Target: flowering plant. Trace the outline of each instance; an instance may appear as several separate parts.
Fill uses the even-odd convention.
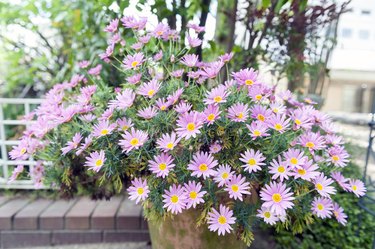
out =
[[[27,119],[35,119],[34,124],[27,128],[19,144],[9,153],[12,159],[25,160],[32,156],[38,161],[31,173],[38,186],[44,177],[59,186],[73,187],[72,183],[77,175],[82,185],[86,180],[92,185],[84,185],[94,189],[106,185],[106,191],[120,192],[124,183],[128,186],[129,198],[143,205],[146,217],[150,219],[177,214],[187,209],[197,209],[201,214],[197,224],[206,222],[210,230],[222,235],[235,231],[248,244],[252,239],[252,224],[259,219],[270,225],[290,227],[299,232],[304,225],[313,222],[314,218],[335,218],[344,226],[347,217],[335,198],[336,187],[361,197],[366,190],[362,181],[345,178],[339,171],[350,161],[342,137],[337,135],[330,117],[313,108],[315,103],[308,99],[299,100],[288,91],[277,91],[275,86],[269,86],[263,82],[256,71],[248,68],[229,74],[228,63],[234,54],[225,54],[213,62],[202,62],[191,50],[203,42],[196,36],[205,29],[191,23],[186,48],[176,32],[161,22],[149,30],[146,18],[123,17],[112,21],[106,29],[110,36],[108,49],[100,57],[108,64],[123,73],[125,79],[118,88],[111,89],[100,76],[102,65],[93,66],[87,61],[80,62],[79,66],[87,71],[53,87],[46,96],[45,100]],[[13,180],[22,170],[22,164],[14,171]],[[122,37],[130,35],[131,44],[126,44]]]

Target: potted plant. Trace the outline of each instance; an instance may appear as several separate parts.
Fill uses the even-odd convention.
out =
[[[272,226],[283,226],[298,231],[317,218],[334,218],[344,225],[347,217],[335,198],[336,186],[361,197],[366,189],[361,181],[346,178],[339,172],[349,162],[349,156],[343,145],[343,139],[335,133],[334,125],[328,116],[316,110],[312,100],[298,101],[290,91],[278,91],[264,82],[251,67],[230,74],[228,64],[234,54],[225,54],[211,62],[202,62],[192,51],[203,42],[196,36],[205,29],[191,23],[186,45],[180,38],[178,32],[161,23],[148,29],[146,18],[123,17],[112,21],[105,29],[110,35],[108,49],[99,57],[109,66],[123,72],[123,80],[117,88],[108,87],[101,75],[102,64],[94,65],[87,61],[80,62],[81,74],[75,75],[70,81],[55,85],[48,93],[44,102],[27,118],[37,121],[27,128],[18,146],[14,147],[9,156],[16,160],[26,160],[31,156],[38,161],[32,175],[38,187],[43,181],[73,192],[80,188],[105,195],[111,195],[122,190],[125,183],[130,199],[143,206],[145,217],[149,220],[153,248],[244,248],[253,241],[252,227],[260,220]],[[21,166],[13,173],[12,180],[21,172]],[[227,78],[222,78],[225,69]]]

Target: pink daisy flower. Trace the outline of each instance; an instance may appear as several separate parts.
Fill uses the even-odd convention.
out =
[[[210,145],[209,149],[211,154],[214,154],[220,152],[222,148],[221,144],[217,141],[216,141]]]
[[[263,219],[264,222],[271,225],[275,225],[276,223],[279,219],[273,212],[271,212],[270,208],[261,207],[261,209],[258,209],[258,214],[256,216]]]
[[[152,173],[156,174],[157,177],[161,177],[164,178],[169,175],[169,171],[175,167],[175,164],[173,162],[173,158],[169,155],[165,153],[161,153],[160,155],[155,156],[153,160],[149,160],[149,166]]]
[[[189,170],[193,171],[192,176],[203,177],[203,179],[206,179],[207,177],[214,176],[216,172],[212,169],[218,165],[218,162],[211,155],[206,152],[197,152],[193,157],[193,159],[188,166],[188,170]]]
[[[91,170],[95,170],[93,171],[97,172],[101,169],[104,164],[106,160],[105,154],[106,153],[102,150],[101,149],[99,153],[95,151],[95,152],[90,153],[90,155],[85,159],[87,160],[84,165],[85,166],[90,167],[87,169]]]
[[[277,215],[286,213],[286,210],[294,206],[294,203],[292,202],[295,198],[292,196],[291,189],[286,187],[286,185],[282,183],[271,182],[269,185],[265,185],[260,192],[261,199],[265,202],[261,205],[263,206],[261,207],[270,208],[271,212],[272,212]]]
[[[321,197],[315,197],[312,203],[312,213],[317,215],[317,217],[322,218],[322,219],[331,217],[333,209],[333,204],[331,200],[327,198]]]
[[[209,125],[213,124],[215,121],[216,120],[220,117],[221,111],[219,111],[219,107],[214,105],[208,105],[204,111],[205,118],[205,122]]]
[[[30,154],[29,155],[28,147],[29,147],[26,139],[22,139],[18,145],[17,146],[13,146],[13,148],[9,153],[10,158],[13,160],[24,160],[28,159]]]
[[[114,129],[116,128],[116,124],[114,123],[110,124],[108,120],[101,120],[103,121],[99,121],[99,123],[94,125],[94,128],[92,134],[95,137],[100,137],[105,136],[111,134]]]
[[[291,118],[294,122],[293,127],[294,130],[302,128],[309,130],[311,128],[313,124],[311,119],[304,110],[300,109],[295,109],[291,114]]]
[[[270,128],[275,130],[281,133],[283,133],[290,125],[290,119],[285,116],[287,115],[281,114],[275,114],[277,115],[272,115],[269,121],[268,122]]]
[[[233,105],[228,109],[228,118],[236,122],[245,122],[248,117],[249,110],[247,104],[239,103],[237,103]]]
[[[229,233],[234,229],[230,226],[235,223],[236,219],[233,215],[233,211],[221,204],[220,203],[219,211],[221,212],[219,212],[213,208],[208,214],[208,222],[206,222],[210,225],[208,227],[210,231],[218,231],[219,236],[220,235],[225,235],[225,233]]]
[[[80,143],[83,138],[80,133],[76,133],[73,137],[72,141],[67,142],[66,146],[61,149],[62,153],[62,155],[65,155],[72,150],[77,148],[78,147]]]
[[[225,63],[229,62],[233,57],[234,53],[232,52],[228,53],[226,53],[220,56],[219,55],[219,59]]]
[[[330,186],[333,182],[333,180],[328,178],[322,173],[320,173],[313,181],[314,185],[315,183],[315,188],[320,195],[324,197],[330,198],[330,195],[336,193],[336,189],[332,186]]]
[[[156,38],[161,38],[166,34],[168,33],[170,29],[168,25],[167,24],[159,23],[158,23],[154,30],[153,30],[151,34]]]
[[[214,104],[216,105],[220,103],[225,103],[228,95],[226,87],[223,85],[219,85],[219,86],[212,89],[211,90],[211,91],[206,94],[206,98],[204,99],[204,103],[207,105]]]
[[[185,189],[187,197],[187,204],[186,209],[188,209],[191,207],[195,208],[198,204],[203,203],[204,203],[204,199],[203,198],[207,191],[201,191],[202,187],[201,183],[193,181],[189,181],[189,182],[184,184]]]
[[[194,38],[190,36],[187,37],[189,45],[189,46],[193,48],[196,47],[200,46],[202,44],[202,40],[198,38]]]
[[[126,78],[126,79],[129,83],[134,85],[140,82],[142,74],[138,73],[140,74],[135,74]]]
[[[173,105],[176,104],[182,94],[184,90],[180,88],[173,93],[167,97],[167,101]]]
[[[227,165],[220,165],[216,171],[214,179],[215,182],[218,183],[218,187],[221,187],[227,184],[234,174],[234,173],[229,165],[225,164]]]
[[[366,192],[366,188],[363,182],[359,180],[354,179],[350,179],[349,184],[349,191],[352,192],[358,197],[364,196]]]
[[[205,31],[205,27],[204,26],[200,26],[196,24],[192,23],[188,23],[186,26],[186,27],[194,30],[195,32],[200,33]]]
[[[182,101],[177,105],[175,106],[174,110],[178,113],[182,114],[186,113],[190,111],[192,107],[192,105],[186,102]]]
[[[145,61],[144,56],[142,53],[137,53],[133,55],[127,55],[123,61],[123,65],[125,69],[136,69],[141,66],[144,61]]]
[[[182,77],[183,73],[184,73],[184,69],[178,69],[180,70],[176,70],[171,72],[171,76],[178,78]]]
[[[178,128],[176,130],[178,135],[182,138],[188,139],[192,137],[195,138],[197,134],[200,134],[200,130],[198,130],[202,127],[204,119],[202,114],[198,112],[190,112],[182,115],[178,118],[177,123]]]
[[[156,102],[155,102],[158,108],[162,111],[163,111],[167,110],[170,105],[170,103],[163,98],[159,98],[161,99],[156,100]]]
[[[333,203],[333,213],[335,217],[339,223],[345,226],[347,223],[347,218],[348,216],[344,213],[344,209],[337,204],[338,203]]]
[[[244,153],[239,156],[241,156],[240,161],[244,162],[245,164],[241,166],[245,169],[244,170],[250,172],[248,173],[256,172],[259,170],[261,170],[261,166],[265,165],[266,164],[262,162],[266,159],[260,151],[256,151],[252,149],[245,151]]]
[[[329,147],[328,152],[330,158],[326,160],[331,163],[335,166],[341,167],[345,167],[349,161],[349,155],[346,151],[343,146],[336,146],[331,148],[330,149]]]
[[[126,131],[130,128],[133,127],[133,124],[131,119],[121,118],[123,119],[117,119],[116,122],[117,126],[119,131]]]
[[[251,118],[257,119],[256,120],[261,122],[265,122],[269,121],[272,116],[272,111],[266,107],[258,104],[252,106],[250,110],[251,114]]]
[[[142,178],[136,178],[130,183],[133,185],[128,188],[129,198],[131,200],[135,200],[136,205],[137,204],[141,201],[143,201],[147,198],[150,191],[146,180],[142,180]]]
[[[90,135],[87,137],[86,137],[84,142],[79,148],[76,152],[77,157],[79,155],[84,151],[86,151],[87,148],[91,145],[92,141],[92,136]]]
[[[333,172],[332,171],[331,176],[343,190],[348,191],[350,190],[349,179],[345,178],[341,173],[342,172]]]
[[[248,91],[248,95],[254,102],[259,103],[262,101],[265,101],[270,94],[268,90],[265,85],[261,84],[257,84],[259,85],[252,86]]]
[[[137,113],[137,116],[141,117],[145,119],[150,119],[157,115],[157,109],[154,107],[150,107],[152,106],[139,110]]]
[[[232,73],[233,78],[236,80],[239,85],[245,85],[249,87],[255,84],[259,84],[260,83],[257,79],[258,75],[257,71],[256,71],[252,68],[245,68],[247,69],[242,69],[238,72],[236,72]]]
[[[170,186],[169,190],[165,190],[165,194],[162,195],[164,204],[163,208],[167,208],[167,211],[169,211],[173,214],[177,214],[182,212],[182,210],[186,208],[187,202],[187,198],[188,198],[184,188],[183,187],[179,185],[173,184],[173,186]]]
[[[148,137],[147,133],[143,131],[137,130],[136,130],[133,128],[131,128],[131,132],[127,131],[122,136],[123,139],[119,141],[119,144],[122,148],[124,150],[122,151],[127,153],[134,149],[137,149],[141,147],[147,141]]]
[[[310,161],[306,161],[300,168],[295,168],[293,174],[294,178],[296,179],[300,178],[307,181],[310,181],[315,178],[319,175],[319,172],[317,171],[318,167],[319,166],[312,161],[314,160],[308,160]]]
[[[282,183],[283,181],[289,179],[289,176],[291,176],[290,168],[287,166],[286,162],[282,160],[281,156],[278,156],[278,160],[274,159],[272,161],[270,164],[271,166],[269,169],[269,173],[273,175],[271,179],[276,180],[278,177]]]
[[[186,54],[181,60],[180,62],[188,67],[195,67],[199,60],[198,56],[194,54]]]
[[[304,155],[304,152],[298,149],[291,148],[284,152],[283,155],[285,158],[287,165],[291,167],[292,169],[299,168],[308,160],[308,157]]]
[[[242,195],[248,195],[252,194],[248,191],[250,188],[250,184],[247,180],[246,177],[241,177],[241,175],[236,175],[238,176],[233,175],[226,184],[225,192],[226,191],[229,193],[229,197],[234,199],[235,200],[239,199],[239,200],[243,201]]]
[[[299,139],[298,143],[302,146],[307,148],[311,151],[313,151],[320,150],[325,148],[325,142],[324,138],[320,134],[311,132],[307,132],[299,137]]]
[[[163,51],[159,51],[159,52],[155,54],[153,58],[155,60],[153,61],[158,61],[162,59],[163,57]]]
[[[157,140],[157,148],[161,149],[162,151],[167,152],[173,150],[180,140],[180,138],[177,138],[177,136],[175,132],[170,133],[172,134],[163,134],[162,137]]]
[[[286,111],[286,107],[281,103],[280,103],[274,102],[276,103],[271,103],[270,105],[270,109],[271,109],[273,113],[278,114],[278,113],[280,114],[284,114]]]
[[[137,93],[146,97],[151,98],[159,91],[161,85],[154,79],[153,78],[150,82],[142,84],[138,89]]]
[[[265,137],[270,135],[267,133],[268,127],[263,122],[259,121],[255,121],[248,125],[247,123],[246,127],[249,129],[250,135],[254,141],[256,139],[259,137]]]
[[[122,18],[121,21],[124,27],[139,30],[141,30],[145,28],[147,22],[147,18],[145,17],[140,17],[138,21],[134,16],[126,16]]]
[[[122,109],[126,109],[132,106],[135,98],[136,96],[132,89],[125,89],[120,93],[116,95],[116,99],[114,100],[110,100],[109,102],[109,106],[112,107],[116,108],[120,110]]]
[[[345,144],[344,143],[343,137],[341,136],[336,135],[332,134],[328,134],[325,136],[325,140],[327,144],[330,144],[334,146],[341,145]]]

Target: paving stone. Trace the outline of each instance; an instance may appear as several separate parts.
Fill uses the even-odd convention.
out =
[[[14,199],[9,201],[2,206],[0,208],[0,230],[8,230],[12,229],[12,219],[15,214],[25,206],[26,206],[29,201],[26,199]]]
[[[65,215],[71,208],[76,202],[76,200],[69,200],[71,201],[63,200],[57,200],[40,214],[39,219],[39,221],[40,229],[51,230],[59,230],[64,229],[64,217]]]
[[[142,207],[139,205],[137,205],[125,198],[120,207],[117,213],[116,220],[116,228],[119,229],[123,229],[134,230],[141,229],[141,213]]]
[[[100,231],[86,230],[88,231],[76,230],[77,231],[72,230],[66,231],[68,230],[54,230],[56,231],[52,231],[52,245],[71,244],[93,243],[101,243],[102,241],[102,232]]]
[[[6,196],[0,196],[0,206],[4,205],[4,204],[10,200],[12,199]]]
[[[28,248],[36,246],[43,246],[50,245],[51,241],[51,239],[50,241],[51,235],[49,231],[20,231],[15,230],[11,231],[2,231],[1,234],[1,248]]]
[[[112,197],[111,200],[107,201],[103,200],[98,202],[97,206],[94,211],[91,217],[91,228],[94,229],[115,229],[115,217],[118,210],[122,201],[123,197]]]
[[[90,218],[92,213],[96,206],[96,202],[91,200],[88,198],[84,197],[84,198],[79,199],[72,207],[65,216],[65,229],[89,229],[90,227]]]
[[[41,212],[45,209],[53,202],[49,200],[38,199],[28,204],[14,216],[13,223],[13,229],[18,230],[31,230],[38,229],[38,218]]]
[[[109,231],[104,231],[103,236],[103,242],[141,242],[145,241],[146,242],[150,241],[150,237],[148,231],[140,230],[115,230],[111,231],[107,230]]]

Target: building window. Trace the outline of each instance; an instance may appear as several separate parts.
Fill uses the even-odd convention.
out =
[[[369,31],[367,30],[360,30],[359,33],[359,37],[361,40],[365,40],[369,39],[370,35]]]
[[[363,15],[367,15],[365,16],[371,15],[371,11],[369,10],[362,10],[361,13]]]
[[[345,38],[350,38],[352,35],[352,30],[347,28],[343,28],[342,31],[342,37]]]

